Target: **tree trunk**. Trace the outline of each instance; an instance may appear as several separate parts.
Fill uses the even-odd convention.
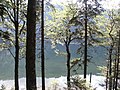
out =
[[[108,76],[109,72],[108,74],[109,67],[109,63],[107,63],[107,69],[106,80],[106,90],[108,90],[108,78],[109,74]]]
[[[18,24],[16,24],[16,30],[15,39],[16,37],[15,46],[15,90],[19,90],[19,77],[18,73],[19,63],[19,46],[18,33]],[[16,21],[16,23],[17,23],[17,22]]]
[[[112,85],[113,89],[114,90],[115,90],[116,86],[115,88],[116,84],[115,86],[116,82],[116,75],[117,71],[116,73],[117,69],[116,71],[117,67],[117,60],[116,59],[118,58],[115,58],[114,65],[115,63],[114,68],[114,72],[113,70],[114,75],[113,82],[113,87]],[[114,56],[117,57],[117,55]]]
[[[44,69],[45,65],[44,67],[45,63],[44,60],[45,62],[44,51],[44,0],[42,0],[42,4],[41,17],[41,66],[42,80],[42,90],[45,90],[45,67]]]
[[[18,71],[19,65],[19,31],[18,27],[19,27],[18,21],[19,13],[19,0],[15,1],[14,2],[14,6],[15,4],[17,6],[16,10],[14,7],[13,11],[14,9],[14,18],[15,32],[15,90],[19,90],[19,77],[18,73],[19,69]]]
[[[119,31],[119,37],[118,44],[118,48],[117,52],[118,50],[117,57],[117,65],[116,78],[116,85],[115,83],[116,87],[115,85],[115,90],[117,90],[118,84],[119,71],[119,67],[120,59],[119,61],[120,51],[120,29]]]
[[[67,82],[68,90],[70,90],[70,86],[71,88],[70,83],[70,64],[71,54],[69,48],[69,44],[66,44],[66,48],[67,56]]]
[[[87,72],[87,0],[85,0],[85,44],[84,57],[84,78],[86,78]]]
[[[28,0],[28,4],[27,17],[27,38],[26,43],[27,41],[26,46],[26,86],[27,90],[36,90],[36,73],[35,69],[36,71],[35,66],[35,58],[36,54],[35,56],[36,42],[36,33],[35,35],[36,31],[36,0]]]
[[[112,90],[112,56],[113,46],[111,44],[111,48],[109,52],[109,90]]]

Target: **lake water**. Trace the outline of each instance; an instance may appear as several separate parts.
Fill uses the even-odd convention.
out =
[[[66,57],[61,55],[56,55],[53,48],[52,50],[51,47],[49,44],[46,44],[45,53],[45,63],[46,77],[55,77],[66,76]],[[0,80],[13,79],[14,79],[14,60],[10,53],[8,52],[10,51],[4,50],[1,52],[0,53]],[[96,74],[101,72],[99,70],[98,72],[97,66],[100,65],[100,66],[105,65],[105,63],[106,55],[105,57],[106,52],[104,48],[102,47],[94,47],[94,49],[90,49],[88,52],[93,58],[92,57],[91,62],[95,62],[93,63],[89,63],[88,66],[88,74],[91,73]],[[25,60],[23,59],[24,60],[20,60],[19,72],[19,76],[20,78],[25,77]],[[71,49],[72,54],[72,58],[78,58],[81,56],[78,54],[76,54],[76,51],[78,47],[78,45],[76,45],[72,44],[70,49]],[[41,72],[40,70],[41,68],[40,63],[40,59],[37,58],[36,62],[36,66],[37,76],[41,76]],[[65,49],[63,46],[59,45],[58,44],[57,48],[62,51],[63,51],[64,53]],[[79,68],[78,72],[81,74],[83,74],[83,69],[81,68]]]

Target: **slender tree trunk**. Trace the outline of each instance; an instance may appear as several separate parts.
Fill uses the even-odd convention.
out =
[[[29,90],[36,90],[36,73],[35,69],[36,71],[35,66],[35,56],[36,42],[36,33],[35,35],[36,31],[36,0],[28,0],[28,4],[27,17],[27,38],[26,42],[27,40],[26,47],[26,89]]]
[[[16,1],[14,0],[14,5],[18,6],[17,7],[16,10],[14,7],[14,18],[15,32],[15,90],[19,90],[19,77],[18,73],[19,69],[18,71],[19,65],[19,31],[18,27],[19,27],[18,21],[19,13],[19,0]]]
[[[109,34],[110,37],[112,41],[112,43],[110,47],[109,54],[109,73],[108,71],[109,75],[109,90],[112,90],[112,84],[113,86],[112,79],[112,67],[113,59],[112,61],[113,50],[114,44],[114,40],[111,34],[112,29],[113,30],[112,28]]]
[[[109,63],[107,63],[107,69],[106,80],[106,90],[108,89],[108,75],[109,77],[108,73],[109,67]]]
[[[66,44],[66,48],[67,56],[67,82],[68,90],[70,90],[71,86],[70,85],[70,63],[71,55],[69,47],[69,44]]]
[[[109,64],[109,90],[112,90],[112,56],[113,46],[111,46],[111,48],[109,52],[109,61],[110,59]]]
[[[15,47],[15,90],[19,90],[19,77],[18,73],[19,69],[18,71],[19,65],[19,46],[18,33],[18,27],[17,29],[18,24],[16,24],[16,33],[15,37],[16,39],[15,44],[16,42]],[[16,21],[16,23],[17,23],[17,22]]]
[[[114,68],[114,72],[113,85],[113,90],[114,90],[116,85],[115,86],[116,82],[116,73],[117,69],[116,71],[117,67],[117,62],[116,58],[115,59],[114,64],[115,62]],[[116,56],[115,54],[115,58]]]
[[[109,51],[109,73],[108,71],[109,75],[109,87],[108,85],[109,90],[112,90],[112,84],[113,86],[112,80],[113,82],[112,77],[113,79],[112,74],[112,65],[113,61],[112,58],[114,45],[115,43],[114,44],[114,39],[112,35],[111,34],[112,30],[113,32],[113,26],[115,25],[111,25],[111,28],[109,34],[111,41],[111,43]]]
[[[87,72],[87,0],[85,0],[85,44],[84,57],[84,78],[86,78]]]
[[[116,87],[115,85],[115,90],[117,90],[118,84],[119,71],[119,67],[120,59],[119,61],[120,51],[120,29],[119,31],[119,37],[118,46],[118,50],[117,57],[118,55],[117,60],[117,69],[116,73],[117,71],[116,76],[116,85],[115,83]]]
[[[42,4],[40,5],[42,5],[41,16],[41,66],[42,80],[42,90],[45,90],[45,65],[44,67],[45,63],[44,60],[45,62],[44,51],[44,0],[42,0]]]

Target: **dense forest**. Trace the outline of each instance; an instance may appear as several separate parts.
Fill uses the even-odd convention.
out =
[[[62,1],[52,0],[0,0],[0,69],[0,90],[120,90],[120,71],[119,69],[120,57],[120,1],[118,0],[66,0]],[[10,81],[8,82],[12,87],[7,88],[8,86],[4,85],[5,81],[10,79],[14,80],[14,86],[11,85]],[[95,86],[91,83],[95,83],[95,77],[104,81],[102,82],[97,82],[98,86]],[[25,80],[23,82],[25,87],[21,88],[21,80],[24,76]],[[57,82],[61,80],[58,80],[60,76],[64,76],[63,81]],[[50,83],[50,79],[46,79],[49,77],[52,81]]]

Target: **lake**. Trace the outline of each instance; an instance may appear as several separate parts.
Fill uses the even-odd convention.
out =
[[[61,55],[57,55],[54,51],[54,49],[51,49],[51,45],[50,44],[46,44],[45,47],[45,65],[46,77],[55,77],[66,76],[66,57]],[[14,79],[14,60],[12,56],[9,52],[8,50],[4,50],[0,52],[0,80],[13,79]],[[89,49],[88,54],[92,56],[91,63],[88,64],[88,74],[90,73],[97,74],[101,72],[97,69],[97,67],[98,65],[103,66],[101,65],[105,65],[106,61],[105,62],[106,58],[106,49],[102,47],[98,46],[94,46],[96,47]],[[19,72],[19,76],[20,78],[25,77],[25,61],[23,58],[21,61],[20,59]],[[78,54],[76,54],[76,51],[79,46],[74,44],[71,44],[70,49],[72,54],[72,58],[78,58],[81,56]],[[36,68],[37,76],[41,76],[41,73],[40,68],[41,70],[40,60],[38,57],[36,60]],[[58,45],[57,47],[60,51],[64,52],[65,51],[65,47],[61,46],[63,45]],[[78,73],[83,74],[83,68],[79,68]],[[75,74],[72,72],[71,70],[72,74]]]

